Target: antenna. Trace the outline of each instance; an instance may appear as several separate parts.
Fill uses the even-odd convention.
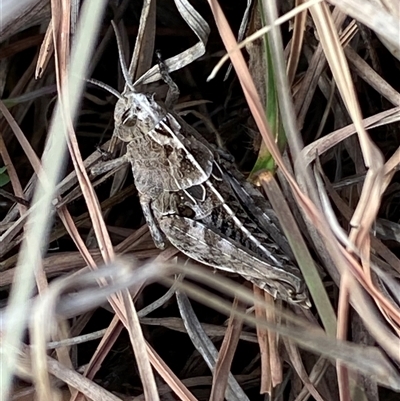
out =
[[[102,82],[95,79],[89,78],[84,79],[89,83],[90,83],[103,89],[107,91],[116,97],[120,99],[123,99],[123,96],[116,90],[110,86]]]
[[[132,92],[136,92],[133,85],[131,78],[130,78],[128,69],[125,60],[123,56],[122,47],[122,43],[120,35],[117,27],[113,20],[111,20],[111,23],[115,33],[117,43],[119,58],[123,75],[126,82],[126,84]]]

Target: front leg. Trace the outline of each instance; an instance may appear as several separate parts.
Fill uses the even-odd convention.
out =
[[[159,228],[159,227],[154,217],[153,212],[151,207],[151,203],[152,199],[144,194],[140,194],[140,202],[144,217],[149,228],[150,233],[155,244],[157,248],[161,249],[165,249],[165,243],[163,235]]]
[[[116,169],[125,164],[127,164],[130,162],[129,157],[127,153],[124,154],[124,155],[118,158],[110,160],[100,162],[93,166],[90,170],[90,171],[93,176],[97,176],[101,174],[103,174],[114,169]]]

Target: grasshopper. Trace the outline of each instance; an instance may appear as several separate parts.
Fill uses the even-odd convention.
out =
[[[273,213],[261,193],[241,176],[230,159],[214,149],[197,131],[176,114],[155,99],[154,95],[137,92],[132,83],[120,50],[121,67],[128,87],[122,94],[109,90],[118,97],[114,114],[115,122],[114,135],[127,144],[127,152],[118,162],[130,162],[144,217],[155,244],[160,249],[164,248],[167,241],[190,258],[215,268],[239,274],[277,298],[306,307],[310,305],[301,272],[285,254],[288,247],[287,241],[274,223]],[[161,75],[173,94],[169,98],[176,98],[177,87],[170,77],[164,64],[159,61]],[[116,30],[117,44],[120,36]]]

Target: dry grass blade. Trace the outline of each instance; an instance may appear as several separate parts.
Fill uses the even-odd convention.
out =
[[[223,401],[225,397],[225,394],[228,382],[229,374],[233,358],[239,341],[242,328],[242,322],[240,319],[236,319],[232,313],[229,319],[228,326],[222,343],[220,349],[213,374],[213,382],[211,390],[210,401]],[[240,306],[236,299],[235,299],[231,308],[236,309]]]
[[[303,43],[303,39],[305,30],[307,11],[303,11],[295,16],[294,20],[293,35],[291,43],[290,55],[287,64],[288,64],[287,69],[288,82],[289,86],[292,86],[295,76],[296,71],[298,66],[299,59],[301,54],[301,48]],[[296,7],[305,2],[302,0],[296,0]]]
[[[179,308],[185,327],[192,342],[204,359],[211,371],[215,370],[218,353],[214,345],[204,332],[192,308],[189,300],[186,295],[177,290],[176,294]],[[225,397],[228,401],[243,400],[243,401],[248,400],[246,395],[241,388],[231,373],[228,373],[228,386],[225,393]],[[235,315],[240,315],[236,310]]]
[[[23,149],[36,173],[41,179],[45,180],[46,178],[41,169],[41,164],[39,159],[29,143],[26,138],[22,131],[2,101],[0,101],[0,110],[5,118],[12,129],[20,144]]]
[[[345,340],[347,336],[348,327],[349,301],[349,293],[351,290],[351,280],[349,280],[349,273],[345,272],[341,278],[340,292],[338,310],[338,323],[337,338]],[[339,361],[337,361],[337,369],[340,399],[344,401],[347,401],[351,399],[350,393],[349,378],[349,373],[347,368]]]
[[[66,383],[70,386],[77,389],[91,399],[98,399],[106,401],[122,401],[120,398],[109,392],[94,382],[86,379],[72,369],[69,369],[56,360],[48,356],[46,358],[47,368],[50,374]],[[55,392],[54,389],[51,400],[55,401],[60,394],[60,392]],[[28,358],[28,356],[21,361],[27,363],[23,360]]]
[[[302,150],[302,154],[297,163],[302,163],[303,161],[308,164],[315,160],[317,155],[321,155],[355,133],[357,128],[352,124],[337,130],[313,142]],[[363,122],[365,129],[371,129],[383,125],[399,121],[400,119],[400,107],[396,107],[365,119]],[[391,159],[393,163],[391,169],[394,169],[399,162],[398,157],[398,152],[396,152]]]
[[[51,19],[41,46],[40,51],[38,58],[35,74],[35,79],[40,79],[42,76],[54,52],[53,31],[53,24]]]
[[[134,350],[137,363],[144,390],[145,400],[159,400],[159,397],[150,363],[144,338],[137,314],[134,307],[132,299],[129,292],[124,291],[122,294],[125,304],[130,306],[127,310],[127,322],[129,329],[130,339]]]
[[[90,253],[78,232],[77,227],[70,214],[65,206],[61,206],[58,210],[58,214],[66,229],[73,239],[79,251],[82,256],[84,261],[93,269],[96,267],[96,263],[94,259]]]
[[[5,144],[2,135],[0,135],[0,153],[2,157],[3,161],[7,167],[9,178],[10,176],[10,181],[13,187],[14,193],[17,196],[23,198],[24,194],[23,193],[22,187],[13,163],[8,152]],[[22,217],[28,209],[25,206],[18,202],[18,209],[21,216]],[[4,234],[0,237],[0,241],[1,240],[8,235]],[[20,225],[19,223],[17,229],[19,232]],[[12,231],[10,226],[9,231]],[[0,242],[3,244],[3,241]]]
[[[165,60],[165,65],[167,66],[169,73],[180,69],[196,60],[204,54],[206,45],[210,31],[210,29],[207,23],[195,9],[187,0],[174,0],[176,6],[182,17],[200,41],[190,48],[175,56]],[[158,65],[156,65],[149,70],[136,81],[134,85],[144,84],[154,82],[160,80],[161,78]]]
[[[46,352],[46,343],[50,338],[54,338],[61,334],[64,336],[65,332],[61,328],[66,325],[59,325],[56,320],[56,302],[63,288],[63,283],[59,282],[59,286],[53,285],[51,289],[47,291],[42,291],[42,295],[35,303],[32,309],[32,320],[30,329],[30,333],[32,345],[31,349],[32,367],[32,373],[37,395],[41,399],[45,401],[50,401],[56,398],[57,391],[51,385],[50,378],[48,371]],[[57,350],[57,355],[65,367],[72,368],[72,364],[65,349]],[[74,389],[69,390],[73,393]]]
[[[300,129],[303,128],[305,118],[311,102],[315,94],[315,91],[319,82],[320,77],[326,65],[326,59],[323,50],[322,45],[319,43],[317,48],[310,58],[308,68],[305,74],[302,78],[299,87],[295,92],[295,98],[294,102],[297,115],[298,123]],[[337,9],[335,9],[332,13],[336,27],[341,27],[347,17]]]
[[[184,325],[181,319],[172,317],[170,318],[141,318],[141,323],[146,325],[155,326],[162,326],[175,331],[186,333]],[[209,337],[223,337],[225,334],[225,328],[217,325],[207,324],[202,323],[202,327],[203,329]],[[258,342],[257,338],[255,334],[241,331],[243,332],[240,335],[240,339],[244,341],[257,344]]]
[[[271,396],[274,388],[282,382],[282,363],[278,354],[278,340],[279,338],[276,333],[269,331],[264,328],[257,325],[257,335],[260,348],[261,368],[261,384],[260,393],[264,394],[267,393]],[[275,312],[272,308],[266,310],[257,303],[255,306],[255,317],[259,320],[267,319],[273,323],[277,323]],[[269,303],[273,304],[272,298],[257,287],[253,286],[253,290],[255,295]]]
[[[155,1],[149,0],[151,1],[145,1],[142,8],[142,13],[140,19],[140,23],[133,54],[132,53],[131,62],[129,68],[129,73],[131,77],[139,77],[150,68],[154,51],[155,31],[155,19],[156,15],[155,10]]]
[[[188,389],[171,370],[157,354],[151,346],[147,344],[148,350],[149,355],[151,359],[153,367],[159,372],[161,376],[168,385],[173,392],[183,401],[198,401]]]
[[[122,401],[120,398],[109,392],[94,382],[86,379],[77,373],[73,370],[68,369],[57,361],[47,356],[47,362],[48,368],[50,373],[64,382],[75,388],[85,395],[89,398],[93,399],[97,399],[107,401]]]
[[[92,380],[100,368],[105,358],[118,337],[123,329],[123,325],[117,316],[115,316],[103,335],[99,345],[98,346],[89,363],[86,367],[83,376],[91,380]],[[78,400],[82,398],[81,394],[77,394],[72,396],[70,401]]]
[[[312,395],[315,399],[319,401],[323,401],[323,399],[315,387],[319,382],[318,378],[321,379],[323,374],[326,370],[327,365],[328,367],[328,362],[321,357],[314,366],[312,371],[309,376],[301,358],[300,351],[293,342],[287,339],[284,339],[285,347],[295,368],[297,373],[301,379],[304,385],[303,391],[300,392],[296,400],[300,401],[306,398],[305,394]]]
[[[346,56],[351,68],[363,79],[375,89],[384,97],[395,106],[400,106],[400,93],[397,91],[390,85],[361,58],[351,47],[347,46],[344,50]]]

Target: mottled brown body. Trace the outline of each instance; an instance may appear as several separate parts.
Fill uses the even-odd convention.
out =
[[[243,180],[233,165],[226,160],[220,160],[219,154],[192,128],[176,115],[168,111],[150,96],[129,91],[118,100],[115,111],[115,135],[128,144],[125,159],[130,162],[145,218],[157,248],[163,248],[167,240],[191,258],[216,268],[239,274],[280,299],[307,307],[309,303],[304,284],[300,271],[285,255],[281,248],[288,249],[286,240],[267,214],[268,204],[256,190]]]

